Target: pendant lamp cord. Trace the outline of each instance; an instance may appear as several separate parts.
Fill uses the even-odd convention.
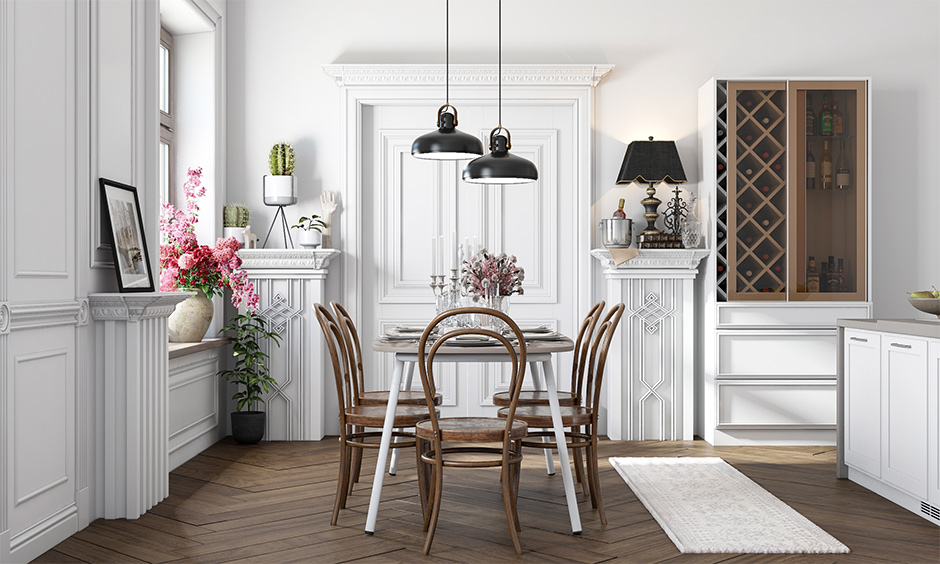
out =
[[[445,102],[449,107],[449,0],[446,0],[445,5],[445,21],[446,19],[445,28]]]
[[[501,21],[501,0],[499,0],[498,5],[498,116],[499,128],[502,128],[501,117],[501,64],[501,28],[502,30]]]

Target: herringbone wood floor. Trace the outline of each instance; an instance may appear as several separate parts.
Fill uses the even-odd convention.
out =
[[[421,554],[424,538],[420,523],[413,455],[407,449],[397,476],[387,478],[375,536],[363,534],[375,456],[368,452],[361,481],[334,528],[329,523],[336,481],[338,447],[335,441],[262,443],[256,446],[238,446],[227,438],[174,471],[170,478],[170,497],[137,520],[98,520],[34,561],[42,563],[93,562],[247,562],[574,562],[777,563],[883,562],[932,563],[940,562],[940,534],[937,527],[853,483],[834,478],[835,448],[807,447],[713,447],[703,442],[604,442],[600,449],[602,486],[609,522],[602,528],[589,503],[579,494],[584,534],[571,536],[560,475],[547,477],[541,453],[528,450],[522,475],[519,507],[523,556],[516,558],[510,544],[495,470],[445,472],[443,511],[430,558]],[[720,456],[848,546],[853,553],[845,555],[765,555],[697,554],[682,555],[605,459],[610,456]]]

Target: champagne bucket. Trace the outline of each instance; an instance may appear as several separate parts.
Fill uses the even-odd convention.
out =
[[[632,243],[632,239],[633,220],[628,218],[608,218],[600,220],[599,226],[602,233],[602,242],[605,247],[620,248],[630,247]]]

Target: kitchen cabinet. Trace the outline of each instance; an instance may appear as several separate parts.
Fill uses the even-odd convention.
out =
[[[918,321],[840,320],[841,366],[839,371],[841,412],[837,475],[848,478],[935,523],[940,525],[940,456],[938,442],[940,435],[940,416],[938,412],[938,374],[940,370],[940,323]],[[878,330],[879,325],[888,326],[891,330]]]

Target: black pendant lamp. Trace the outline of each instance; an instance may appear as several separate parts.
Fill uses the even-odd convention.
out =
[[[422,135],[415,140],[412,145],[412,155],[418,158],[433,160],[457,160],[474,158],[483,154],[482,142],[475,136],[455,130],[458,123],[457,116],[457,110],[449,104],[449,0],[445,4],[446,23],[445,40],[446,47],[445,70],[445,104],[439,108],[437,115],[438,130]]]
[[[499,125],[490,132],[489,143],[490,154],[475,159],[469,163],[463,172],[462,179],[468,182],[483,184],[517,184],[531,182],[538,179],[538,170],[532,162],[524,158],[510,154],[511,142],[511,136],[509,130],[503,127],[501,121],[501,0],[499,0],[499,57],[498,61]]]

